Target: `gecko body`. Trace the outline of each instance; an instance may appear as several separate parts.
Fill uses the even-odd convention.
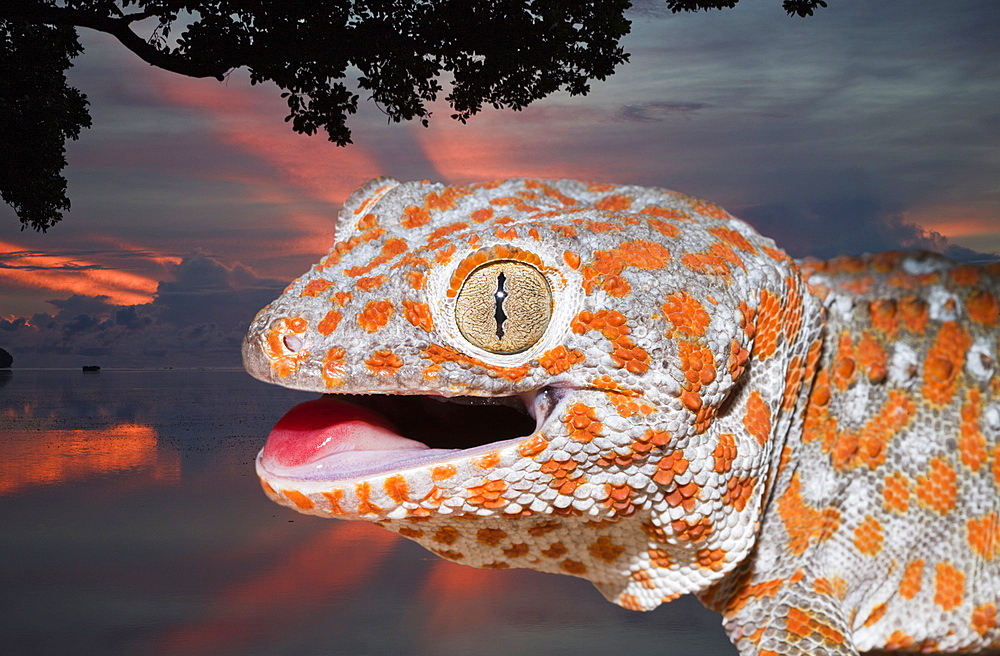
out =
[[[352,194],[340,214],[333,250],[255,318],[243,346],[247,371],[264,380],[326,395],[292,410],[276,425],[256,465],[268,496],[303,513],[376,522],[455,562],[493,569],[520,567],[587,578],[610,600],[631,610],[649,609],[689,592],[723,614],[726,630],[742,654],[852,654],[873,649],[969,652],[1000,646],[997,611],[1000,600],[1000,465],[996,367],[998,303],[997,268],[960,265],[930,254],[901,253],[796,263],[770,241],[710,202],[659,189],[550,180],[513,179],[457,187],[376,179]],[[496,406],[521,406],[532,418],[517,424]],[[340,395],[360,395],[361,405],[343,404]]]

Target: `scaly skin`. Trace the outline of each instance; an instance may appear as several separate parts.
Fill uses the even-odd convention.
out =
[[[263,380],[320,393],[500,397],[519,395],[534,407],[538,426],[530,435],[460,451],[406,451],[381,466],[281,469],[265,451],[257,462],[264,489],[273,500],[310,514],[376,522],[453,561],[486,568],[522,567],[587,578],[611,601],[639,611],[691,592],[724,615],[726,629],[742,654],[853,654],[871,649],[968,652],[999,646],[1000,476],[996,363],[998,303],[997,268],[959,265],[930,254],[891,254],[797,264],[746,225],[711,203],[659,189],[545,180],[510,180],[456,187],[378,179],[359,189],[344,203],[332,252],[256,317],[243,347],[246,369]],[[498,349],[469,337],[482,317],[462,309],[483,270],[492,289],[511,292],[494,316],[517,344]],[[520,298],[536,303],[517,316]]]

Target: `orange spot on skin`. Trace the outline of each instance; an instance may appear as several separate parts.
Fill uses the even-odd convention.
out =
[[[888,361],[888,356],[885,350],[869,331],[865,331],[862,335],[858,345],[857,354],[858,363],[867,375],[870,382],[874,384],[884,382],[888,373],[887,365]]]
[[[585,565],[577,560],[567,559],[560,563],[560,568],[569,574],[577,576],[582,576],[587,573],[587,569]]]
[[[605,486],[608,496],[602,503],[620,517],[627,517],[633,515],[636,509],[632,503],[633,489],[627,484],[616,485],[607,482]]]
[[[343,348],[335,347],[329,350],[324,358],[322,369],[322,376],[327,387],[332,388],[337,387],[343,384],[346,371],[344,365],[345,352]]]
[[[416,529],[408,527],[401,527],[396,529],[397,533],[405,537],[412,539],[416,539],[420,538],[424,536],[424,530]]]
[[[777,349],[777,345],[781,332],[781,323],[783,319],[779,298],[768,290],[761,290],[759,304],[756,311],[755,333],[756,339],[753,350],[753,355],[760,360],[765,360],[773,356]]]
[[[800,640],[808,641],[814,644],[827,644],[831,643],[839,645],[845,643],[844,636],[821,619],[813,615],[810,611],[796,608],[789,608],[786,621],[786,629],[789,633],[798,636]]]
[[[979,419],[981,412],[981,395],[979,390],[971,387],[966,394],[966,401],[962,406],[960,413],[961,417],[961,428],[958,439],[958,443],[961,460],[971,471],[977,471],[988,462],[987,442],[979,427]]]
[[[518,238],[518,233],[514,227],[501,227],[499,226],[495,229],[494,234],[497,239],[513,240]]]
[[[475,358],[468,356],[448,347],[433,344],[421,352],[422,356],[437,365],[450,361],[470,366],[476,366],[492,372],[512,382],[519,380],[525,376],[530,371],[530,365],[527,363],[518,367],[501,367],[486,364]]]
[[[858,431],[843,429],[833,435],[832,456],[832,464],[839,469],[849,469],[864,465],[874,469],[885,462],[888,445],[901,429],[913,419],[917,407],[904,390],[890,390],[887,401],[872,418]]]
[[[437,481],[445,480],[454,476],[457,473],[456,466],[449,464],[435,466],[432,470],[432,480]]]
[[[302,493],[295,490],[291,490],[283,489],[282,492],[295,506],[301,510],[311,510],[314,506],[314,502],[309,497]]]
[[[432,540],[441,544],[450,545],[457,541],[460,536],[460,532],[452,526],[447,526],[447,525],[438,528],[432,536]]]
[[[952,610],[960,605],[964,598],[964,590],[965,574],[946,561],[935,565],[935,578],[934,583],[935,589],[934,602],[946,611]]]
[[[565,251],[563,254],[563,258],[567,265],[576,271],[580,266],[581,260],[579,255],[571,251]]]
[[[526,458],[530,458],[544,451],[548,445],[548,441],[542,434],[536,434],[520,444],[517,449],[521,455]]]
[[[362,218],[357,221],[356,228],[360,231],[362,231],[378,227],[378,222],[377,217],[371,213],[366,213]],[[357,214],[360,207],[354,212]]]
[[[927,402],[933,406],[943,407],[949,404],[956,394],[958,383],[958,375],[962,370],[965,354],[973,342],[967,331],[954,322],[943,322],[927,354],[922,392]]]
[[[391,238],[386,240],[382,247],[380,254],[374,257],[367,265],[343,270],[344,274],[351,277],[359,277],[371,272],[377,267],[391,261],[407,251],[408,247],[406,241],[400,238]]]
[[[404,477],[400,475],[394,475],[387,478],[384,484],[384,488],[389,497],[398,503],[409,501],[409,490],[408,485]]]
[[[641,214],[653,217],[658,217],[662,219],[667,219],[681,221],[693,221],[687,212],[670,208],[651,206],[645,208],[640,211]],[[677,236],[676,234],[666,236]]]
[[[746,410],[743,421],[744,426],[749,434],[757,439],[759,444],[764,445],[770,438],[772,425],[770,410],[762,396],[757,390],[752,390],[747,399]]]
[[[612,403],[620,416],[629,417],[636,413],[647,414],[653,413],[657,409],[642,400],[642,392],[620,386],[615,380],[607,375],[593,379],[592,386],[606,391],[608,400]]]
[[[588,546],[588,550],[593,558],[607,562],[613,562],[619,558],[625,550],[624,546],[614,544],[612,538],[607,536],[600,536],[596,541]]]
[[[697,198],[691,198],[692,210],[699,214],[709,218],[728,220],[732,218],[724,209],[713,203]]]
[[[477,542],[489,546],[496,546],[503,540],[507,538],[507,533],[501,529],[491,528],[482,528],[477,531]]]
[[[303,288],[300,294],[301,297],[314,297],[328,289],[333,285],[332,281],[320,278],[321,279],[315,279],[307,283]]]
[[[485,208],[481,208],[474,211],[470,214],[470,218],[476,223],[483,223],[493,218],[494,210],[489,207]]]
[[[722,504],[733,507],[737,512],[742,512],[745,508],[752,494],[757,479],[753,476],[731,477],[727,482],[727,486],[722,496]]]
[[[594,408],[582,403],[576,403],[567,408],[567,413],[563,421],[566,425],[571,439],[581,442],[589,442],[601,433],[603,425],[597,418]]]
[[[374,333],[386,325],[393,312],[393,305],[387,300],[381,300],[377,301],[369,301],[362,312],[357,315],[357,322],[364,330],[370,333]]]
[[[905,599],[912,599],[918,594],[922,586],[922,577],[925,563],[923,559],[919,559],[910,562],[906,567],[900,584],[899,591],[900,596]]]
[[[418,290],[422,289],[426,281],[426,275],[421,271],[409,271],[406,276],[407,281],[413,289]]]
[[[630,329],[624,316],[616,311],[601,310],[596,313],[582,312],[575,317],[571,323],[571,328],[575,333],[584,334],[590,330],[597,330],[612,343],[613,349],[611,358],[615,366],[637,374],[645,373],[648,369],[649,354],[640,347],[636,346],[629,336]]]
[[[585,358],[582,352],[576,349],[568,350],[564,345],[560,345],[545,352],[539,359],[539,364],[551,375],[555,375],[566,372],[574,365],[584,360]]]
[[[957,495],[956,472],[950,464],[940,457],[935,457],[930,460],[927,474],[916,478],[916,496],[921,504],[943,516],[952,510],[955,506]]]
[[[480,457],[473,459],[473,464],[481,469],[490,469],[497,466],[500,461],[500,454],[497,452],[490,452]]]
[[[898,471],[886,476],[884,480],[883,495],[883,507],[892,512],[899,514],[903,514],[909,511],[909,504],[911,483],[907,476]]]
[[[370,501],[371,487],[369,482],[363,482],[356,485],[355,490],[358,500],[357,514],[361,515],[370,514],[381,514],[384,510]]]
[[[429,306],[425,303],[416,302],[408,300],[403,300],[404,312],[404,318],[413,325],[422,329],[427,332],[433,331],[433,322]]]
[[[648,225],[661,234],[669,238],[677,238],[680,234],[680,230],[674,225],[658,218],[649,218],[647,221]],[[660,208],[647,208],[642,211],[643,214],[649,214],[651,210],[656,210]]]
[[[612,194],[596,201],[595,206],[597,209],[607,211],[627,211],[631,206],[632,200],[626,196],[619,194]]]
[[[372,374],[377,375],[391,375],[396,373],[403,365],[403,361],[389,349],[375,351],[369,359],[365,361],[365,365]]]
[[[973,551],[985,560],[994,560],[1000,553],[1000,526],[997,513],[993,512],[979,519],[972,518],[967,521],[967,528],[968,542]]]
[[[356,282],[356,289],[360,292],[370,292],[378,289],[388,280],[388,276],[384,274],[372,277],[361,277]]]
[[[495,509],[502,508],[507,502],[503,497],[503,493],[507,487],[507,483],[502,480],[490,480],[478,486],[469,487],[468,491],[470,495],[466,500],[470,505],[479,506],[489,509]]]
[[[1000,316],[1000,304],[994,295],[986,291],[976,290],[970,294],[966,302],[966,310],[970,318],[974,321],[981,324],[989,326],[996,325],[997,321]]]
[[[798,472],[796,472],[784,493],[779,498],[777,503],[778,513],[784,524],[789,537],[788,548],[793,555],[801,555],[810,544],[826,541],[840,526],[840,513],[835,507],[827,507],[820,511],[807,504],[801,496],[801,483]]]
[[[600,250],[594,252],[593,262],[580,268],[584,278],[583,285],[588,296],[596,285],[610,295],[620,297],[628,295],[631,291],[630,283],[620,275],[628,266],[644,270],[654,270],[664,268],[671,259],[671,253],[663,245],[645,240],[636,240],[622,243],[616,248],[608,251]]]
[[[721,549],[701,549],[696,552],[696,558],[698,563],[701,567],[715,571],[721,571],[725,563],[725,559],[727,552]]]
[[[929,313],[927,304],[920,299],[913,297],[909,297],[898,300],[897,307],[901,319],[907,330],[915,334],[924,335],[926,331]]]
[[[667,296],[662,308],[664,315],[672,324],[672,328],[668,329],[666,336],[672,339],[678,332],[690,337],[700,337],[704,334],[710,322],[710,316],[701,303],[686,291],[680,291]]]
[[[882,299],[873,301],[869,305],[869,312],[872,324],[875,329],[883,333],[888,337],[894,337],[896,332],[898,323],[898,318],[896,302],[894,299]]]
[[[323,335],[326,336],[334,331],[342,318],[340,312],[336,310],[330,310],[320,322],[317,327],[318,332]]]
[[[731,246],[747,252],[753,254],[757,252],[756,248],[741,234],[738,231],[720,226],[711,228],[710,227],[709,232],[727,243]]]
[[[703,517],[699,519],[682,519],[671,522],[671,526],[674,536],[679,540],[683,542],[698,542],[702,541],[710,535],[713,529],[713,521],[708,517]]]
[[[912,637],[900,630],[897,630],[890,634],[886,640],[885,648],[890,651],[902,650],[913,646],[915,641]]]
[[[546,549],[539,551],[542,555],[548,558],[559,558],[567,554],[568,550],[562,542],[556,541]]]
[[[338,292],[333,294],[330,301],[336,302],[340,307],[344,307],[351,299],[354,295],[350,292]]]
[[[719,441],[713,453],[714,466],[713,470],[717,473],[723,474],[731,470],[734,461],[737,455],[737,446],[733,434],[729,433],[724,433],[719,435]]]
[[[427,209],[414,206],[409,206],[404,209],[403,216],[400,222],[403,227],[410,229],[426,225],[430,223],[430,214]]]
[[[998,624],[997,608],[995,603],[988,602],[975,608],[972,617],[972,627],[980,636],[985,636],[988,631],[997,628]]]
[[[854,531],[854,544],[858,551],[865,555],[873,557],[877,555],[882,549],[883,537],[883,529],[880,523],[869,514],[865,518]]]
[[[329,492],[322,492],[321,494],[327,499],[330,504],[330,515],[343,515],[347,512],[342,508],[341,503],[343,499],[343,489],[337,488]]]

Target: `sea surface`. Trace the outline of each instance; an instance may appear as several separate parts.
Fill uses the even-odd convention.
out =
[[[290,406],[316,396],[262,384],[240,371],[15,370],[0,373],[0,653],[14,655],[347,655],[440,656],[505,655],[735,655],[717,616],[688,596],[648,613],[629,612],[607,602],[586,581],[524,570],[484,571],[449,563],[377,526],[303,516],[267,501],[257,481],[252,464],[271,426]]]

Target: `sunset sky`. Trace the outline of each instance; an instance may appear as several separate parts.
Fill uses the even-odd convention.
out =
[[[356,186],[377,175],[458,183],[507,176],[569,177],[667,187],[713,200],[754,225],[794,255],[831,255],[909,247],[931,248],[974,261],[1000,252],[1000,5],[994,0],[832,0],[811,19],[786,18],[778,0],[746,0],[731,11],[672,15],[658,2],[638,2],[630,14],[633,32],[622,42],[632,59],[586,97],[553,96],[518,112],[488,110],[464,126],[450,119],[448,106],[437,107],[429,129],[415,124],[390,125],[376,107],[366,103],[351,121],[355,145],[340,149],[321,138],[295,135],[283,121],[285,105],[274,86],[251,87],[242,71],[223,82],[189,79],[148,67],[108,37],[81,29],[85,51],[70,74],[71,83],[88,95],[94,126],[70,145],[66,173],[73,210],[46,234],[22,231],[10,207],[0,206],[0,346],[15,355],[15,366],[213,366],[238,365],[238,340],[253,313],[331,247],[333,221],[340,203]]]

